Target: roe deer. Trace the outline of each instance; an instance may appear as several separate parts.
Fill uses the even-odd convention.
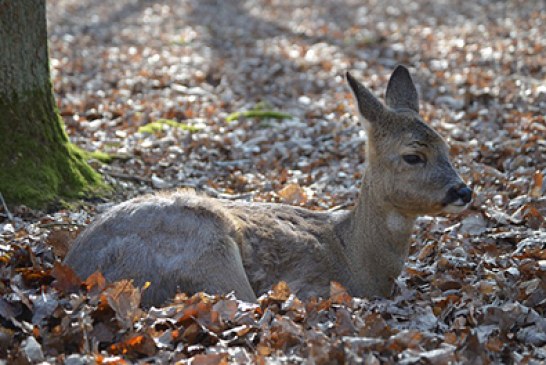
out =
[[[399,65],[391,76],[386,90],[386,107],[364,86],[347,73],[347,81],[353,92],[367,132],[366,159],[367,163],[356,208],[350,211],[318,212],[288,205],[220,200],[185,191],[140,197],[119,204],[103,214],[79,236],[65,260],[83,279],[99,269],[108,280],[133,279],[137,286],[149,281],[151,285],[143,294],[143,305],[158,305],[173,297],[177,291],[191,292],[227,293],[233,291],[240,300],[253,301],[278,281],[284,280],[300,298],[328,295],[331,280],[339,282],[354,296],[388,296],[393,288],[393,281],[400,273],[408,254],[409,239],[416,217],[426,214],[461,212],[471,200],[472,192],[451,165],[446,144],[440,135],[424,123],[419,115],[418,95],[408,70]]]

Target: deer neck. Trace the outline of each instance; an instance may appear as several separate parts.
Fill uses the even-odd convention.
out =
[[[378,287],[379,293],[361,293],[368,295],[372,294],[389,295],[384,293],[386,287],[392,287],[392,280],[400,274],[408,254],[410,236],[416,217],[408,216],[401,214],[383,198],[380,188],[374,186],[372,172],[367,170],[363,179],[359,198],[355,208],[340,225],[344,225],[339,231],[345,245],[344,249],[352,276],[350,281],[354,291],[358,293],[360,287],[370,287],[369,280],[373,280]]]

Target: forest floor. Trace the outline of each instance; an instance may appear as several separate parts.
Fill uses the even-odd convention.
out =
[[[71,140],[85,150],[104,153],[109,162],[90,161],[117,190],[114,198],[54,212],[37,212],[24,207],[0,211],[0,354],[0,364],[55,363],[80,364],[92,362],[114,364],[138,362],[205,364],[262,363],[469,364],[510,363],[537,364],[546,362],[546,149],[546,3],[542,1],[412,1],[168,0],[164,1],[122,0],[116,1],[48,0],[48,14],[51,66],[56,98]],[[363,150],[367,139],[342,74],[348,69],[377,95],[383,96],[389,76],[397,63],[409,66],[419,89],[423,119],[441,133],[450,145],[453,163],[476,193],[470,208],[460,215],[420,218],[411,238],[410,257],[391,298],[353,298],[333,283],[331,297],[302,304],[281,283],[255,306],[231,297],[178,296],[172,305],[146,310],[138,307],[141,290],[124,281],[107,285],[99,275],[80,279],[58,261],[81,228],[115,202],[160,189],[192,187],[218,197],[288,203],[315,209],[353,206],[365,164]],[[235,117],[231,114],[251,110],[289,114],[281,119]]]

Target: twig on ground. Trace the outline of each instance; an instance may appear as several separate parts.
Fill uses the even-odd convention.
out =
[[[106,174],[112,177],[125,180],[130,180],[139,182],[143,182],[148,184],[152,184],[152,180],[147,178],[123,173],[106,171],[103,173]]]
[[[44,228],[63,227],[75,227],[82,228],[86,226],[81,224],[76,223],[58,222],[52,222],[54,223],[49,223],[39,224],[38,227],[40,228]]]
[[[230,194],[223,193],[213,188],[207,186],[203,186],[202,190],[213,197],[228,200],[242,200],[251,201],[254,195],[253,193],[233,194],[234,195]]]
[[[11,221],[13,220],[13,216],[10,211],[9,211],[6,203],[1,192],[0,193],[0,200],[2,203],[4,209],[6,213],[7,218]]]

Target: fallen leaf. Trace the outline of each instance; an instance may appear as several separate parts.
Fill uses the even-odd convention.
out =
[[[291,293],[289,288],[286,282],[282,281],[281,281],[274,286],[269,294],[269,298],[273,300],[280,301],[286,301],[289,297]]]
[[[464,234],[468,234],[473,236],[477,236],[483,234],[487,229],[487,222],[481,214],[476,214],[468,216],[461,222],[460,233]]]
[[[306,193],[300,185],[296,184],[288,184],[279,191],[278,190],[278,194],[286,203],[296,205],[301,205],[306,203],[308,199]]]
[[[54,264],[54,268],[51,272],[51,276],[56,279],[52,284],[52,286],[61,291],[67,293],[74,293],[79,291],[81,287],[82,283],[81,279],[77,275],[72,268],[64,264],[60,263],[56,261]]]
[[[359,335],[365,337],[371,337],[373,338],[378,337],[383,338],[387,338],[393,333],[390,327],[383,318],[380,313],[371,313],[364,318],[364,326],[359,329]]]
[[[533,198],[539,198],[542,196],[543,180],[543,176],[541,172],[537,170],[533,176],[533,183],[529,193],[529,196]]]
[[[226,353],[220,353],[216,354],[199,354],[193,357],[191,363],[193,365],[228,365],[228,354]]]
[[[331,281],[330,286],[330,298],[332,302],[333,303],[337,304],[341,304],[349,306],[352,304],[352,297],[348,294],[347,289],[340,284],[334,281]]]
[[[76,237],[77,233],[67,230],[52,230],[47,237],[46,243],[51,246],[56,256],[60,257],[62,260],[65,256]]]
[[[221,300],[212,305],[212,310],[217,311],[220,317],[223,321],[233,321],[237,313],[238,305],[235,300]]]
[[[102,292],[106,287],[107,283],[106,284],[106,280],[102,274],[98,271],[96,271],[87,278],[84,283],[88,292],[90,296],[96,296]]]
[[[137,320],[141,313],[141,311],[139,307],[141,298],[141,293],[140,289],[134,287],[131,281],[127,280],[122,280],[115,283],[105,291],[106,298],[109,306],[114,310],[116,317],[122,328],[128,329],[132,328],[134,321]]]
[[[142,335],[136,335],[129,338],[122,342],[116,343],[110,346],[108,350],[111,354],[118,355],[122,355],[126,356],[130,358],[135,358],[141,355],[148,356],[153,356],[156,352],[156,348],[153,339],[146,334]]]

